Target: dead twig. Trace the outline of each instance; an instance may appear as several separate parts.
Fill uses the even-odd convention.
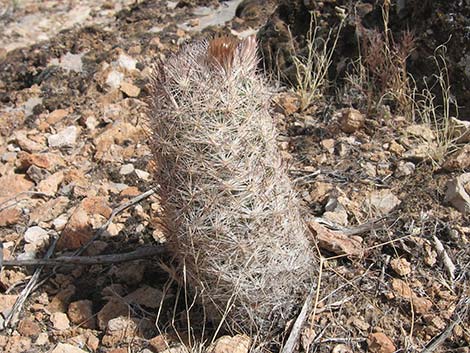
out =
[[[13,260],[3,261],[3,266],[51,266],[71,264],[82,265],[87,265],[106,264],[126,262],[158,255],[164,252],[164,246],[149,246],[137,249],[137,250],[126,253],[101,255],[95,256],[65,256],[49,259]]]
[[[456,268],[446,251],[442,243],[437,237],[434,233],[433,238],[433,239],[436,245],[436,248],[437,252],[440,256],[444,266],[452,282],[455,278],[455,274]]]
[[[35,271],[33,275],[30,280],[26,286],[22,291],[17,299],[10,312],[6,318],[4,323],[4,327],[13,327],[18,320],[19,313],[20,313],[25,302],[29,295],[32,291],[35,285],[38,280],[42,270],[45,266],[39,266]],[[57,241],[57,238],[53,238],[51,245],[48,250],[44,257],[46,259],[50,258],[54,252]]]

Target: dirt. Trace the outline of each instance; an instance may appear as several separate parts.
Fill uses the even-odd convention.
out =
[[[195,30],[201,17],[196,10],[201,6],[213,6],[211,14],[227,4],[214,1],[96,1],[91,2],[33,1],[2,1],[0,44],[0,234],[4,260],[42,258],[57,238],[62,238],[52,257],[73,254],[65,245],[89,241],[110,216],[110,211],[152,188],[152,161],[145,124],[147,87],[153,63],[166,57],[187,42],[220,34],[245,35],[258,31],[262,51],[281,54],[275,63],[267,54],[264,58],[273,87],[279,68],[287,76],[293,73],[287,24],[296,40],[294,47],[302,48],[309,9],[317,10],[324,35],[337,24],[337,6],[348,8],[350,1],[291,2],[273,13],[276,1],[240,1],[235,17],[223,25]],[[362,256],[335,253],[330,250],[315,249],[324,259],[318,299],[310,309],[297,350],[304,352],[366,352],[421,351],[449,327],[453,328],[434,352],[470,352],[469,307],[470,217],[445,201],[449,181],[470,171],[470,162],[452,170],[443,167],[465,143],[455,143],[441,159],[433,158],[437,132],[426,138],[424,122],[407,120],[390,106],[380,105],[372,113],[357,104],[359,119],[346,128],[352,92],[344,89],[341,78],[321,97],[301,111],[298,94],[287,85],[272,92],[272,115],[281,131],[279,145],[306,211],[305,220],[319,222],[354,238]],[[18,320],[0,331],[0,350],[7,352],[73,352],[69,345],[79,347],[82,352],[143,352],[182,351],[181,342],[196,349],[193,338],[203,334],[210,341],[217,327],[203,320],[205,312],[196,303],[188,315],[183,279],[175,278],[170,253],[125,263],[44,267],[38,282],[19,313]],[[448,48],[450,81],[461,107],[461,118],[468,114],[467,46],[468,2],[425,1],[421,7],[414,1],[391,18],[391,29],[398,32],[412,24],[417,36],[417,54],[410,56],[409,69],[415,76],[428,75],[427,56],[452,33]],[[127,253],[147,246],[163,246],[165,239],[159,223],[162,207],[154,194],[120,212],[82,255],[87,256]],[[6,319],[13,304],[30,279],[35,267],[4,266],[0,275],[0,327]],[[330,74],[339,78],[348,67],[342,58],[356,58],[355,24],[348,19]],[[377,9],[371,2],[364,2],[362,24],[370,28],[378,26]],[[26,19],[49,19],[39,27],[20,26]],[[449,272],[449,265],[438,252],[440,242],[455,269]],[[92,312],[93,317],[81,323],[79,314]],[[428,152],[419,157],[415,151],[418,147]],[[279,345],[272,344],[272,351],[279,351]],[[188,317],[192,331],[188,333]]]

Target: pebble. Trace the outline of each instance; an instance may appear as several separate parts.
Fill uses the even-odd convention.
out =
[[[52,323],[54,328],[58,330],[65,330],[70,328],[70,322],[66,314],[64,313],[58,312],[54,312],[56,313],[51,314],[50,320]]]
[[[48,136],[48,143],[49,147],[67,147],[74,146],[79,132],[78,128],[75,126],[70,126],[53,135]]]
[[[121,53],[118,58],[117,62],[120,67],[128,71],[131,71],[136,69],[136,67],[137,61],[133,58],[123,53]]]
[[[38,226],[34,226],[27,229],[24,236],[24,240],[28,243],[32,244],[36,244],[38,245],[43,244],[48,241],[49,237],[49,235],[46,230],[45,230]]]
[[[109,72],[106,79],[106,83],[110,88],[115,89],[119,88],[124,78],[124,74],[118,71],[113,70]]]
[[[135,168],[134,168],[133,164],[126,164],[122,166],[121,166],[120,170],[120,174],[123,175],[127,175],[133,172]]]

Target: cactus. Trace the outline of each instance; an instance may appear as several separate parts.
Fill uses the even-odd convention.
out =
[[[156,164],[155,180],[160,186],[160,196],[165,215],[164,223],[170,248],[179,263],[183,264],[190,283],[211,308],[213,319],[224,318],[229,328],[261,337],[271,336],[283,328],[288,319],[292,319],[317,275],[317,263],[301,214],[301,210],[276,143],[277,130],[268,112],[269,92],[262,78],[257,72],[256,41],[251,36],[240,43],[232,39],[221,38],[191,44],[155,68],[150,85],[151,91],[148,117],[152,133],[151,145]]]

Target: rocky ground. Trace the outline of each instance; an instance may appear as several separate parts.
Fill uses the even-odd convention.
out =
[[[195,1],[0,1],[0,237],[5,265],[0,274],[0,349],[4,352],[173,352],[200,348],[188,334],[188,316],[182,291],[172,273],[167,253],[123,263],[115,261],[90,265],[12,266],[14,262],[70,255],[79,250],[84,259],[156,248],[166,240],[158,225],[160,205],[152,189],[152,164],[145,122],[146,86],[153,62],[164,58],[187,41],[222,33],[243,37],[257,32],[275,8],[273,1]],[[272,114],[281,131],[279,145],[287,162],[318,243],[318,252],[324,258],[319,295],[307,318],[301,336],[300,351],[337,352],[367,351],[388,353],[400,351],[470,352],[469,316],[470,158],[468,125],[453,120],[455,134],[459,136],[442,155],[441,133],[422,121],[413,121],[383,105],[371,113],[351,104],[346,90],[322,98],[303,108],[297,91],[282,86],[272,97]],[[211,347],[220,352],[245,352],[250,338],[240,335],[220,339]],[[203,328],[210,339],[214,329],[195,314],[190,327],[199,335]],[[23,306],[15,306],[28,288],[28,282],[33,284]]]

